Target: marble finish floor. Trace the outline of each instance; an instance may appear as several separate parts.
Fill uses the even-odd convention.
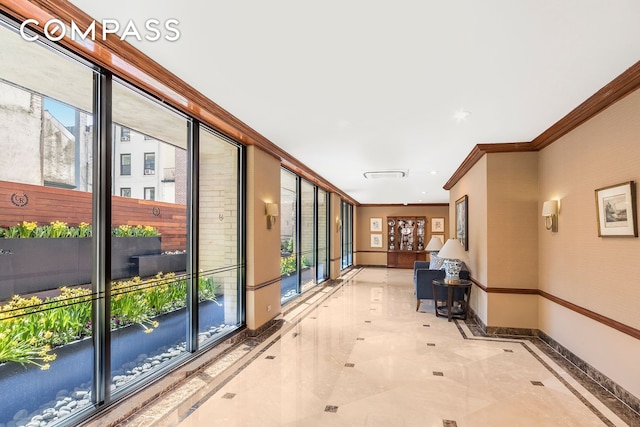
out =
[[[635,413],[618,409],[621,405],[597,387],[576,377],[567,363],[537,338],[483,337],[472,324],[434,317],[433,304],[424,302],[416,313],[411,270],[364,268],[353,271],[341,284],[324,287],[305,301],[289,308],[280,320],[280,326],[263,338],[238,347],[118,425],[127,426],[262,426],[365,426],[369,427],[416,426],[615,426],[640,425],[640,420]]]

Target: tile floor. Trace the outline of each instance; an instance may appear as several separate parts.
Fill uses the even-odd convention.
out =
[[[310,298],[286,312],[276,332],[238,348],[202,370],[174,390],[129,418],[122,426],[261,426],[365,426],[369,427],[416,426],[613,426],[640,425],[640,416],[617,405],[604,405],[601,390],[573,375],[566,363],[536,338],[501,338],[481,336],[473,324],[434,317],[432,304],[423,301],[420,311],[416,312],[410,270],[365,268],[356,270],[339,285],[325,287]]]

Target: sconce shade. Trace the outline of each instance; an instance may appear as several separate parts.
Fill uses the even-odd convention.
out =
[[[558,231],[558,200],[549,200],[544,202],[542,210],[542,215],[545,219],[545,228],[554,232]]]
[[[551,216],[553,215],[557,215],[558,211],[558,201],[556,200],[549,200],[544,202],[542,210],[542,216],[545,217]]]
[[[265,209],[267,220],[267,229],[271,229],[273,224],[276,222],[276,219],[279,213],[278,205],[275,203],[271,203],[267,202],[266,204],[265,202]]]
[[[266,203],[266,214],[269,216],[279,216],[279,208],[277,204],[273,203]]]
[[[443,245],[441,241],[438,237],[432,237],[428,243],[425,249],[425,250],[430,252],[439,251],[443,246]]]
[[[467,256],[463,246],[460,243],[458,239],[448,239],[444,245],[440,250],[437,256],[444,259],[455,259],[463,261],[466,261]]]

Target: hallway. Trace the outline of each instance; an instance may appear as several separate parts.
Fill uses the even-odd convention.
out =
[[[419,312],[415,311],[411,270],[365,268],[353,270],[342,283],[321,288],[312,296],[288,310],[278,331],[222,357],[120,425],[127,426],[368,426],[604,426],[639,425],[640,419],[617,401],[609,399],[608,407],[593,395],[604,393],[598,386],[575,378],[575,370],[537,338],[494,338],[481,336],[471,322],[453,321],[434,317],[432,303],[423,302]]]

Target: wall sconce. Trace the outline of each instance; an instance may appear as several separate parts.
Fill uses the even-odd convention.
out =
[[[558,200],[549,200],[544,202],[542,210],[542,216],[545,217],[545,228],[554,232],[558,231]]]
[[[338,232],[341,229],[342,225],[342,219],[341,221],[340,217],[336,217],[336,227]]]
[[[276,220],[277,216],[278,218],[279,212],[278,205],[274,203],[266,203],[265,206],[265,210],[267,218],[267,229],[271,229],[273,224],[275,224]]]

